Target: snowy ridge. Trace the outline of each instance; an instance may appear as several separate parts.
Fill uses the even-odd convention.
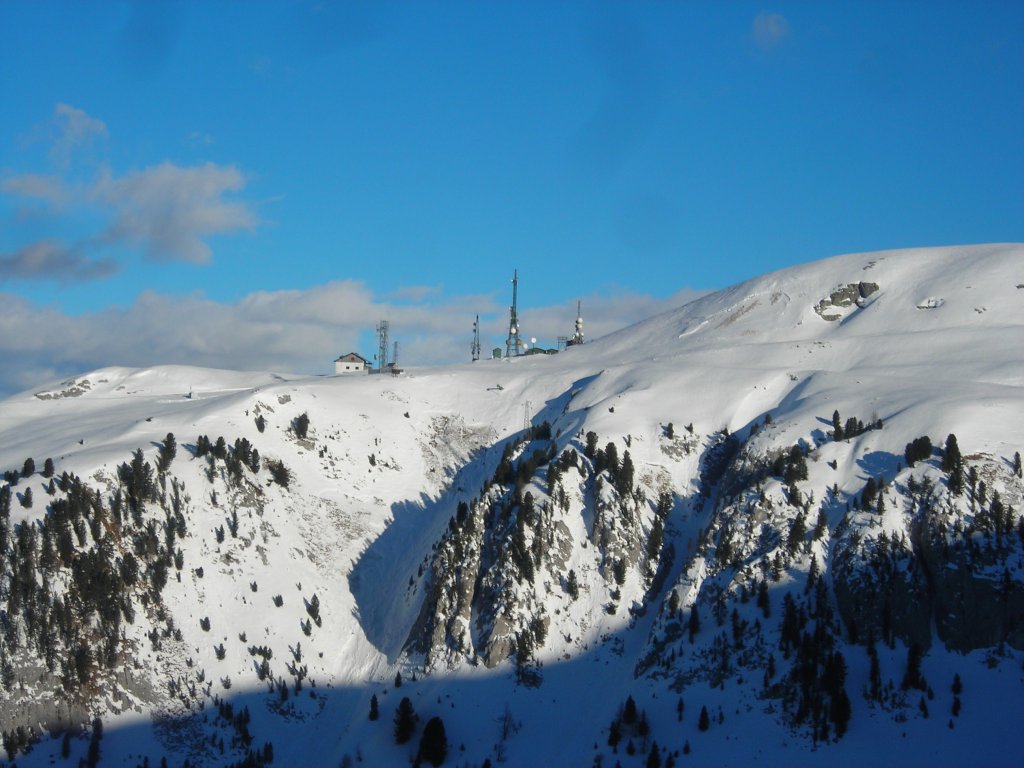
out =
[[[368,377],[310,377],[168,366],[144,370],[106,368],[0,402],[0,469],[14,471],[0,584],[1,658],[10,659],[13,681],[0,689],[0,731],[43,725],[53,730],[103,717],[103,765],[159,764],[236,765],[271,741],[275,765],[335,765],[361,755],[371,765],[405,765],[429,717],[444,718],[451,764],[644,763],[653,749],[665,762],[836,764],[921,762],[1007,764],[1024,693],[1024,538],[1019,533],[1024,490],[1015,462],[1024,443],[1024,245],[988,245],[839,256],[756,278],[563,354]],[[78,497],[40,475],[45,458],[96,493],[80,521],[67,520],[74,551],[104,550],[118,568],[134,545],[143,574],[116,626],[123,635],[119,660],[88,664],[71,693],[61,687],[62,649],[48,674],[24,608],[10,602],[18,528],[56,514],[46,506]],[[422,721],[413,741],[400,747],[392,738],[392,714],[407,694]],[[609,746],[610,724],[629,695],[646,714],[649,734],[620,721],[621,743]],[[38,571],[38,589],[66,587],[75,580],[71,558]],[[152,468],[137,517],[131,509],[133,453]],[[60,761],[61,739],[41,741],[18,765]],[[248,709],[248,742],[218,703]],[[930,451],[909,467],[904,447],[929,436]],[[924,681],[906,677],[909,649],[916,644]],[[103,636],[104,620],[89,617],[77,637]],[[168,433],[177,439],[177,456],[157,469]],[[963,681],[962,710],[952,716],[954,673]],[[71,760],[87,755],[88,735],[71,739]],[[963,457],[952,465],[946,437],[953,433]],[[373,695],[380,702],[380,721],[366,718]],[[151,573],[166,568],[166,586],[155,590]],[[706,732],[697,723],[702,706],[711,714]],[[275,466],[287,470],[288,484],[273,481]]]

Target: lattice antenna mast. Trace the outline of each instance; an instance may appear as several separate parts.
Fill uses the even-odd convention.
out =
[[[389,321],[383,320],[377,324],[378,343],[379,341],[378,361],[379,371],[384,372],[387,362],[389,342],[388,338],[389,330]]]
[[[398,374],[398,352],[399,344],[396,339],[393,343],[393,353],[391,361],[392,369],[393,373],[396,375]]]
[[[472,361],[475,362],[480,359],[481,351],[481,347],[479,323],[479,315],[476,315],[473,327],[474,333],[473,341],[471,347]]]
[[[522,344],[519,334],[519,323],[517,315],[517,295],[518,281],[517,270],[515,270],[513,280],[513,295],[512,304],[510,308],[510,321],[509,332],[506,344],[506,357],[519,356]]]
[[[573,338],[573,345],[583,344],[584,340],[583,323],[581,308],[581,301],[578,299],[577,316],[575,323],[575,332]]]

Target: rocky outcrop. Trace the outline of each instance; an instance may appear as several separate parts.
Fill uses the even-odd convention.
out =
[[[838,321],[844,316],[844,311],[854,306],[861,307],[865,299],[880,289],[879,284],[863,281],[848,284],[835,290],[826,298],[821,299],[814,307],[815,312],[826,321]]]

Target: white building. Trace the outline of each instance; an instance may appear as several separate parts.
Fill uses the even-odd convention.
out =
[[[370,362],[357,353],[351,352],[341,356],[335,360],[335,370],[336,374],[360,373],[368,373],[370,368]]]

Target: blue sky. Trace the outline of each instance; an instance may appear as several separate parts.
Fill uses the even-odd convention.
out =
[[[524,332],[548,344],[570,331],[579,297],[593,337],[694,296],[788,265],[845,252],[1024,239],[1024,3],[687,3],[594,3],[32,2],[0,1],[0,318],[1,392],[103,365],[179,363],[326,373],[334,356],[356,347],[369,354],[372,326],[387,317],[408,364],[466,360],[474,313],[483,315],[486,347],[503,339],[511,271],[518,267]]]

